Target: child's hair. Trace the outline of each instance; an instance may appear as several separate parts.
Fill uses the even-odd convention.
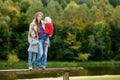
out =
[[[45,24],[47,22],[52,23],[52,19],[49,17],[45,17]]]
[[[37,31],[36,33],[35,29],[33,29],[31,30],[29,35],[31,36],[29,37],[33,37],[31,35],[32,30],[35,34],[36,39],[37,37]]]

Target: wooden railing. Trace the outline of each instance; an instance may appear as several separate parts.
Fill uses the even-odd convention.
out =
[[[69,76],[70,72],[78,72],[84,69],[82,68],[84,67],[68,67],[70,68],[67,67],[65,68],[46,68],[45,70],[39,69],[41,70],[32,69],[34,70],[24,69],[16,69],[4,70],[0,70],[0,74],[22,74],[35,73],[58,73],[56,74],[62,73],[63,77],[63,80],[69,80]]]

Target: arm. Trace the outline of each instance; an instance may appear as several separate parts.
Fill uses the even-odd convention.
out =
[[[31,23],[29,27],[28,36],[28,42],[30,42],[30,31],[34,28],[36,30],[37,30],[34,23]],[[38,36],[37,37],[38,39]]]
[[[38,44],[39,41],[35,40],[34,40],[30,38],[30,45],[34,45]]]
[[[53,24],[51,24],[50,29],[49,28],[50,32],[49,38],[50,37],[52,37],[54,29],[54,28]]]
[[[32,42],[30,43],[31,45],[38,44],[39,41],[34,41],[36,42]]]
[[[28,37],[28,41],[30,44],[30,32],[32,28],[33,25],[32,22],[29,26]]]

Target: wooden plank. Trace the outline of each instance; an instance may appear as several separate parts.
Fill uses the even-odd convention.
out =
[[[64,68],[46,68],[45,70],[41,69],[37,70],[35,69],[31,70],[27,69],[14,69],[4,70],[0,70],[0,75],[3,74],[30,74],[33,73],[31,74],[36,73],[58,73],[56,74],[62,73],[63,77],[63,80],[69,80],[69,73],[72,72],[77,72],[83,70],[83,67],[68,67]]]
[[[14,69],[4,70],[0,70],[0,74],[7,74],[11,73],[18,74],[22,74],[35,73],[57,73],[70,72],[74,72],[83,70],[83,67],[68,67],[64,68],[47,68],[44,70],[41,69],[39,70],[34,69],[30,71],[29,69]]]

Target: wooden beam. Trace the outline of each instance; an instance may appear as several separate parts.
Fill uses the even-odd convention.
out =
[[[65,68],[47,68],[44,70],[40,69],[38,70],[34,69],[30,71],[29,69],[12,69],[4,70],[0,70],[0,74],[14,73],[17,74],[32,73],[40,73],[38,72],[43,73],[60,73],[68,71],[69,72],[74,72],[83,70],[83,67],[69,67],[71,68],[67,67]]]
[[[37,70],[35,69],[31,70],[27,69],[14,69],[4,70],[0,70],[0,74],[30,74],[33,73],[31,74],[36,73],[58,73],[56,74],[62,73],[63,77],[63,80],[69,80],[69,72],[78,72],[84,69],[83,67],[68,67],[64,68],[46,68],[45,70],[41,69]]]

